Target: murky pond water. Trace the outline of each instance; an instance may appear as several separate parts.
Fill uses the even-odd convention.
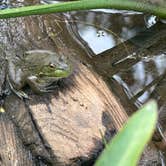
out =
[[[154,16],[145,15],[138,13],[122,11],[122,12],[114,10],[92,10],[90,11],[86,11],[66,13],[64,15],[65,20],[55,16],[45,16],[43,23],[41,18],[37,19],[34,17],[20,22],[20,25],[24,30],[19,31],[18,27],[15,28],[16,32],[8,33],[10,39],[16,44],[22,44],[26,47],[33,48],[41,48],[50,49],[67,52],[74,52],[73,54],[78,55],[90,65],[109,83],[110,87],[116,94],[124,104],[131,114],[133,109],[134,111],[152,97],[158,101],[160,113],[160,122],[164,131],[165,129],[164,124],[165,120],[166,102],[166,41],[166,25],[163,24],[156,20]],[[29,1],[12,1],[13,5],[17,4],[19,6],[30,3],[35,3],[39,1],[27,2]],[[0,36],[3,36],[1,43],[7,42],[1,31]],[[45,0],[40,3],[51,3],[54,2],[49,0]],[[18,34],[15,40],[11,35],[17,32]],[[6,3],[3,3],[0,8],[6,8]],[[77,42],[81,47],[79,48],[73,41]],[[49,28],[55,25],[56,25],[55,30]],[[22,40],[15,43],[18,38]],[[41,31],[36,28],[41,27]],[[64,29],[66,25],[68,29]],[[32,36],[30,33],[36,34]],[[57,40],[53,40],[55,36]],[[57,48],[53,48],[55,44]],[[57,37],[58,34],[61,37]],[[143,33],[138,33],[143,31]]]
[[[132,15],[128,13],[119,13],[118,11],[110,10],[92,10],[94,11],[82,12],[72,12],[71,17],[71,19],[75,20],[76,26],[77,26],[77,30],[80,36],[83,40],[87,42],[89,48],[90,47],[91,48],[94,53],[94,54],[98,54],[106,50],[110,49],[120,43],[136,35],[136,33],[145,28],[144,20],[141,14]]]
[[[73,12],[70,16],[75,22],[77,28],[75,28],[80,37],[83,41],[85,46],[96,56],[103,56],[103,60],[105,58],[104,54],[110,50],[110,56],[114,51],[111,52],[111,48],[118,48],[119,43],[126,40],[130,39],[131,45],[135,48],[134,53],[130,51],[130,46],[124,44],[123,53],[119,50],[119,54],[125,54],[125,56],[120,58],[119,60],[110,62],[110,64],[115,63],[119,65],[112,66],[114,67],[119,66],[117,72],[108,72],[106,77],[115,79],[123,88],[128,98],[132,100],[137,106],[141,105],[150,98],[152,98],[151,94],[154,90],[157,83],[158,86],[159,82],[153,80],[160,78],[158,81],[161,81],[161,76],[164,77],[166,66],[165,67],[166,59],[166,48],[165,46],[166,42],[164,36],[161,43],[160,39],[161,35],[165,36],[164,32],[165,32],[166,25],[161,25],[163,26],[161,29],[157,27],[153,30],[146,32],[145,29],[150,29],[156,24],[157,24],[154,16],[148,16],[138,13],[134,14],[124,12],[122,13],[112,10],[107,11],[107,10],[98,11],[94,11],[84,12]],[[133,59],[138,61],[131,65],[127,65],[120,68],[120,62],[126,63],[128,61]],[[145,31],[145,32],[140,34],[139,31]],[[146,52],[142,55],[141,51],[145,51]],[[137,55],[137,51],[139,51],[139,55]],[[149,84],[153,84],[150,87]],[[134,55],[129,56],[133,53]],[[157,47],[155,50],[155,46]],[[94,61],[96,60],[94,57]]]

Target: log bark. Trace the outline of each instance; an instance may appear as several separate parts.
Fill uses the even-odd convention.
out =
[[[102,137],[101,132],[106,139],[110,138],[111,134],[118,130],[126,120],[127,116],[120,104],[115,97],[110,91],[101,77],[90,71],[84,65],[80,64],[75,66],[75,70],[72,76],[60,83],[60,86],[55,93],[39,96],[32,93],[30,96],[30,100],[23,101],[14,96],[10,96],[6,99],[5,108],[10,117],[14,117],[13,120],[19,129],[23,141],[33,153],[33,155],[38,156],[49,163],[60,165],[70,165],[74,162],[79,163],[81,158],[84,162],[96,157],[98,153],[103,147]]]
[[[0,118],[0,157],[0,165],[3,166],[11,166],[15,165],[19,166],[24,165],[32,166],[33,165],[33,161],[32,156],[30,151],[25,148],[17,134],[17,130],[15,126],[5,113],[1,113]]]

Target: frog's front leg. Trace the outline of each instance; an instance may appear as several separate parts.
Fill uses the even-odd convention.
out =
[[[29,99],[28,95],[24,92],[15,88],[11,83],[11,82],[8,75],[7,76],[7,81],[10,87],[11,91],[19,97],[19,98],[23,99],[26,98],[24,99]]]
[[[23,71],[22,73],[21,69],[16,70],[14,63],[12,61],[8,61],[8,68],[7,81],[12,92],[14,92],[16,95],[22,99],[24,98],[28,98],[28,95],[22,91],[20,89],[24,86],[25,82],[23,80],[25,79],[22,79],[23,75]]]
[[[28,84],[34,92],[38,94],[51,92],[57,87],[56,85],[52,86],[51,87],[51,83],[48,83],[44,81],[39,79],[35,76],[30,76],[27,78],[27,82]]]

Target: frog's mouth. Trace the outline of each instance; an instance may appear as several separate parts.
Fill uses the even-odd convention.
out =
[[[73,68],[72,70],[72,66],[68,66],[68,68],[63,69],[65,68],[58,68],[53,71],[50,71],[46,73],[41,72],[40,71],[39,76],[43,77],[58,78],[65,78],[69,76],[72,72]]]
[[[64,77],[68,77],[71,72],[70,71],[70,70],[57,69],[52,73],[53,75],[53,77],[64,78]]]

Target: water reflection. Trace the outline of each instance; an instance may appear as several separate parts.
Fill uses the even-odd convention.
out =
[[[95,11],[73,12],[70,15],[70,19],[72,19],[75,24],[77,28],[78,33],[83,40],[87,42],[88,45],[93,51],[96,54],[100,53],[115,46],[123,41],[124,41],[136,35],[139,31],[143,30],[146,26],[145,27],[144,19],[140,13],[135,15],[119,12],[110,13],[110,12],[115,10],[103,10],[105,11],[93,10]]]
[[[97,54],[104,51],[105,50],[109,49],[116,45],[116,43],[114,39],[114,36],[109,33],[105,32],[107,31],[101,30],[96,30],[96,28],[91,26],[86,26],[85,28],[83,27],[80,29],[79,30],[80,37],[81,35],[83,39],[84,40],[88,42],[88,44],[95,54]],[[104,44],[101,43],[105,42],[104,43]]]
[[[142,104],[149,99],[150,96],[154,89],[155,85],[156,84],[153,84],[145,91],[142,90],[146,87],[154,80],[156,80],[160,75],[164,74],[164,73],[166,69],[165,62],[166,64],[166,54],[162,53],[164,54],[156,55],[156,56],[144,59],[125,71],[121,72],[118,73],[113,76],[119,83],[125,87],[126,90],[127,88],[129,92],[127,93],[129,98],[132,99],[135,97],[135,101],[137,100],[138,102]],[[142,91],[143,91],[143,94],[139,93]]]
[[[0,10],[5,9],[9,7],[9,0],[0,0]]]
[[[40,0],[41,3],[46,4],[52,4],[59,3],[59,1],[53,0]]]
[[[165,48],[165,38],[162,42],[162,44],[157,43],[161,35],[163,35],[165,27],[160,28],[160,26],[155,28],[151,27],[157,23],[156,16],[144,15],[140,13],[124,12],[120,12],[112,10],[106,10],[103,9],[99,10],[76,12],[71,12],[68,16],[73,22],[72,26],[75,27],[75,33],[78,33],[79,38],[85,42],[84,46],[91,49],[94,53],[102,57],[99,59],[93,59],[95,63],[97,63],[100,65],[98,70],[105,70],[98,73],[106,73],[103,77],[111,77],[115,79],[123,88],[126,94],[130,100],[138,106],[142,105],[146,101],[151,97],[157,83],[156,79],[158,80],[164,73],[166,69],[165,62],[166,64],[166,56],[164,52]],[[110,65],[113,64],[113,61],[117,62],[118,56],[120,57],[120,60],[124,58],[123,63],[119,65],[120,67],[114,70]],[[132,38],[126,46],[129,51],[128,52],[126,50],[124,46],[119,46],[119,44],[129,39]],[[143,49],[146,49],[145,53],[141,57],[137,57]],[[143,31],[148,28],[150,30],[137,36],[138,32]],[[110,49],[116,46],[117,51],[112,51],[112,53],[108,53]],[[128,64],[128,59],[133,58],[134,63]],[[134,50],[136,58],[131,57],[127,58],[130,54],[132,55]],[[153,46],[150,51],[148,48],[156,44],[156,45],[153,49]],[[136,49],[140,50],[136,53]],[[131,37],[136,36],[135,39]],[[157,50],[155,47],[159,47]]]
[[[147,15],[144,17],[145,23],[147,28],[149,28],[157,22],[157,17],[153,15]]]
[[[94,9],[90,11],[99,11],[103,13],[109,13],[113,14],[114,13],[119,13],[117,14],[121,13],[123,15],[131,15],[136,14],[134,15],[141,14],[143,13],[141,12],[131,11],[123,10],[109,9]]]

